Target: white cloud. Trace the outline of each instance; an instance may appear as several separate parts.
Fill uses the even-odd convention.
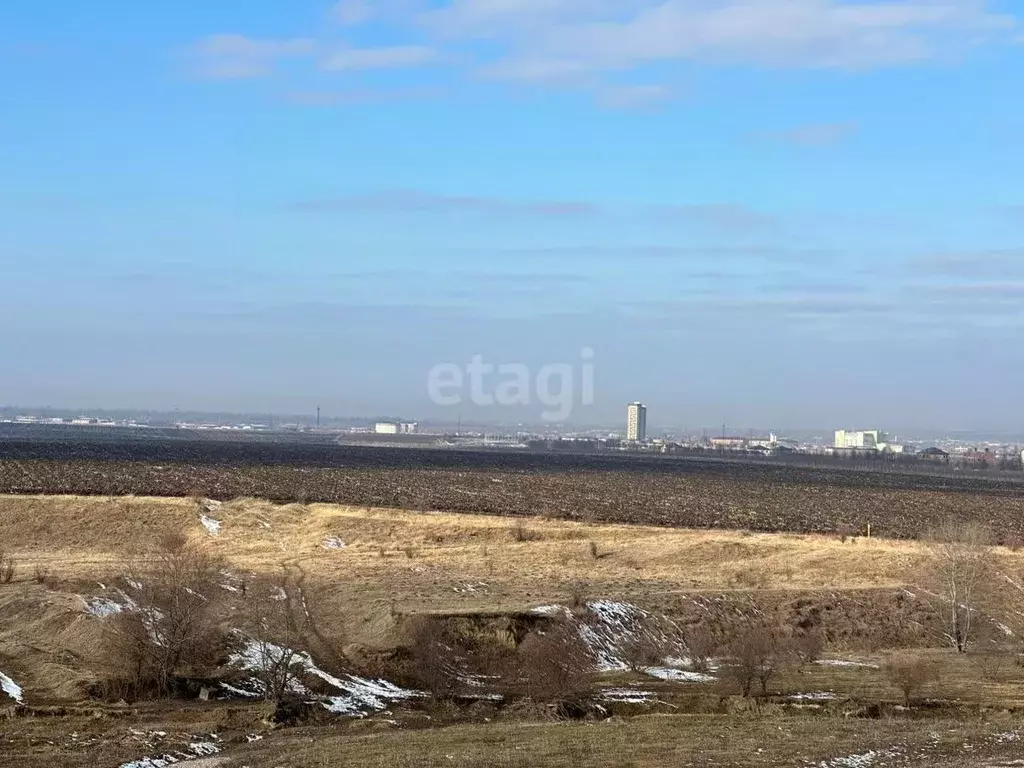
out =
[[[259,41],[229,34],[206,39],[199,47],[204,71],[216,77],[251,77],[268,72],[280,58],[310,54],[313,46],[329,51],[320,61],[324,69],[341,71],[425,65],[438,59],[464,63],[466,74],[503,81],[580,88],[606,106],[648,106],[667,97],[665,81],[680,77],[668,67],[690,64],[784,68],[869,69],[917,64],[943,56],[956,56],[976,46],[1013,42],[1021,33],[1016,17],[993,10],[988,0],[342,0],[333,7],[332,18],[356,37],[363,32],[362,26],[372,21],[376,41],[383,31],[390,38],[388,46],[336,48],[337,40]],[[610,73],[625,74],[645,85],[618,85],[608,80]]]
[[[239,79],[257,77],[267,74],[283,59],[313,56],[317,50],[317,41],[307,38],[279,39],[255,39],[235,34],[218,34],[205,38],[195,45],[192,52],[196,72],[202,76],[217,79]]]
[[[328,71],[359,70],[412,67],[430,62],[437,58],[437,52],[432,48],[424,46],[394,46],[390,47],[366,48],[342,48],[331,52],[322,60],[321,67]]]
[[[782,131],[765,134],[766,138],[787,143],[809,146],[826,146],[836,144],[856,133],[859,127],[855,122],[837,122],[835,123],[813,123],[801,125]]]
[[[676,94],[670,87],[656,84],[636,84],[601,87],[596,90],[595,98],[599,106],[609,109],[638,109],[659,106],[673,99]]]

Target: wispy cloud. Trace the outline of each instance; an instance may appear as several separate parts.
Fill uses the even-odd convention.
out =
[[[287,60],[309,60],[320,70],[330,72],[360,71],[416,67],[427,64],[438,58],[438,52],[431,47],[417,45],[368,47],[332,46],[312,38],[270,39],[256,39],[237,34],[219,34],[204,38],[189,50],[189,59],[195,74],[208,79],[246,79],[266,76]]]
[[[641,109],[661,106],[676,97],[676,93],[670,86],[653,84],[637,85],[602,86],[595,90],[595,98],[598,105],[607,109]]]
[[[422,101],[440,98],[444,93],[444,89],[425,87],[413,88],[356,88],[333,90],[298,90],[285,92],[280,98],[291,104],[314,107],[333,107],[413,101]]]
[[[258,77],[268,74],[284,59],[311,57],[317,53],[318,45],[315,40],[308,38],[261,40],[234,34],[220,34],[207,37],[194,46],[191,52],[194,70],[198,75],[213,79],[240,79]]]
[[[743,64],[768,67],[859,70],[914,65],[988,44],[1011,44],[1020,33],[1019,20],[1011,13],[995,11],[986,0],[888,0],[866,3],[855,0],[730,0],[699,4],[687,0],[376,0],[341,0],[330,13],[339,32],[358,37],[371,23],[375,42],[388,33],[402,44],[375,48],[340,48],[329,32],[316,43],[325,53],[320,63],[328,69],[343,71],[372,68],[422,66],[452,56],[466,75],[525,84],[580,88],[605,107],[647,108],[669,97],[669,83],[681,73],[671,68],[696,63],[708,66]],[[206,40],[207,70],[220,77],[251,77],[268,71],[275,60],[292,55],[311,55],[309,40],[257,41],[235,35],[222,35]],[[849,135],[852,126],[835,124],[791,129],[777,137],[798,143],[827,144]],[[613,80],[626,72],[646,85],[618,86]]]
[[[680,205],[658,206],[654,209],[662,219],[672,220],[698,227],[733,234],[750,234],[776,229],[780,223],[773,217],[742,205],[734,204],[695,204],[693,205]]]
[[[859,126],[852,122],[839,122],[835,123],[814,123],[797,126],[786,130],[764,134],[768,139],[804,146],[829,146],[839,143],[853,135],[859,130]]]
[[[452,195],[405,189],[299,201],[289,206],[292,210],[324,213],[366,210],[385,212],[463,212],[494,215],[523,215],[564,218],[569,217],[617,217],[644,218],[663,224],[681,224],[702,230],[727,235],[748,235],[776,230],[780,225],[776,218],[743,205],[730,203],[679,205],[620,204],[582,200],[524,199],[496,196],[472,195]]]
[[[331,51],[321,61],[321,68],[328,71],[348,71],[412,67],[434,61],[438,56],[437,50],[426,46],[392,46],[390,47],[364,48],[344,48]]]
[[[544,216],[587,216],[597,214],[601,209],[594,203],[582,201],[540,200],[524,200],[500,197],[445,195],[409,190],[396,190],[385,192],[299,202],[291,207],[297,210],[320,212],[338,212],[358,210],[443,212],[457,211],[491,214],[520,214]]]

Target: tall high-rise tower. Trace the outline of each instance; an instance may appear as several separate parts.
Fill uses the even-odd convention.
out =
[[[646,414],[647,410],[646,406],[639,402],[632,402],[627,407],[627,439],[631,441],[643,442],[646,438]]]

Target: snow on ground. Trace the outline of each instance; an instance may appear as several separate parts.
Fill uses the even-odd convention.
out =
[[[629,688],[608,688],[601,691],[600,695],[603,700],[621,703],[648,704],[653,702],[655,695],[653,692],[640,690]]]
[[[667,667],[648,667],[643,670],[645,674],[658,679],[669,681],[680,682],[699,683],[712,682],[716,679],[714,676],[703,673]]]
[[[215,743],[207,741],[197,741],[191,743],[185,748],[189,751],[175,751],[156,756],[142,758],[138,760],[122,764],[119,768],[160,768],[190,761],[220,753],[221,749]]]
[[[121,612],[125,609],[123,605],[109,598],[103,597],[96,597],[86,602],[86,608],[87,612],[99,618],[104,618]]]
[[[334,676],[319,668],[308,653],[295,651],[281,646],[249,639],[246,645],[230,657],[230,665],[240,670],[255,672],[283,657],[292,656],[295,664],[301,667],[303,675],[317,677],[340,694],[320,697],[312,693],[304,683],[297,679],[291,681],[290,687],[293,693],[316,698],[325,708],[334,713],[361,717],[372,711],[384,711],[391,702],[422,696],[421,692],[404,689],[388,681],[370,679],[348,674]],[[221,687],[230,693],[248,697],[258,696],[262,693],[260,680],[251,679],[242,684],[231,686],[222,683]]]
[[[890,749],[881,751],[870,750],[863,753],[834,758],[820,762],[818,768],[867,768],[875,765],[878,760],[898,756],[901,752],[897,749]]]
[[[821,691],[817,692],[811,692],[791,694],[787,698],[791,700],[802,701],[827,701],[839,699],[839,696],[832,692]]]
[[[630,668],[623,657],[623,649],[643,634],[669,646],[675,639],[675,625],[663,616],[655,616],[632,604],[608,600],[596,600],[587,603],[585,609],[576,611],[562,605],[546,605],[533,608],[531,614],[547,616],[563,616],[576,622],[581,636],[595,656],[597,670],[601,672],[622,671]],[[670,657],[665,659],[662,666],[645,668],[643,672],[661,680],[696,683],[711,682],[716,678],[712,675],[688,670],[693,664],[689,658]]]
[[[23,692],[22,688],[11,678],[0,671],[0,691],[1,691],[16,702],[20,704],[24,704]]]
[[[347,543],[337,537],[330,537],[325,539],[322,545],[324,549],[331,550],[338,550],[347,548]]]
[[[211,536],[220,536],[223,523],[205,514],[201,514],[200,519],[201,522]]]
[[[825,666],[842,667],[851,667],[877,669],[880,667],[876,664],[849,660],[833,659],[820,659],[813,663]]]

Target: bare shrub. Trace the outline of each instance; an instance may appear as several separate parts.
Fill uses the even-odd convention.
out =
[[[666,657],[670,655],[674,646],[656,631],[645,627],[637,631],[632,639],[621,645],[620,650],[620,656],[632,672],[639,672],[662,663]]]
[[[13,581],[16,571],[16,567],[15,562],[12,556],[0,549],[0,583],[4,584],[8,584]]]
[[[571,621],[555,622],[543,630],[531,633],[523,641],[517,650],[512,674],[504,675],[504,681],[509,693],[520,695],[539,703],[570,704],[578,702],[589,693],[592,681],[593,654],[581,637],[577,626]]]
[[[539,540],[543,538],[540,533],[532,529],[528,528],[522,520],[517,520],[510,529],[513,539],[518,542],[529,542]]]
[[[747,567],[737,572],[734,576],[735,581],[741,586],[751,589],[759,589],[765,586],[767,578],[765,574],[762,570],[755,567]]]
[[[105,620],[101,652],[103,660],[116,678],[123,680],[126,689],[137,696],[147,693],[166,696],[174,692],[177,676],[193,674],[202,675],[215,665],[222,648],[222,636],[219,630],[217,610],[223,593],[219,586],[221,562],[179,534],[168,534],[161,539],[157,548],[146,559],[145,564],[132,567],[124,577],[122,589],[132,602],[130,609]]]
[[[965,653],[972,638],[974,618],[991,589],[995,570],[989,529],[978,523],[951,520],[927,536],[932,556],[926,579],[941,598],[939,609],[946,617],[945,639],[958,653]]]
[[[297,584],[285,572],[278,579],[253,585],[245,592],[246,600],[241,619],[241,629],[248,637],[255,655],[253,670],[266,699],[279,702],[291,697],[299,690],[298,684],[305,668],[303,650],[308,644],[308,636],[313,622],[308,602]]]
[[[762,694],[766,695],[768,691],[768,683],[778,670],[783,660],[783,645],[780,633],[777,628],[762,623],[752,623],[738,634],[730,646],[730,654],[733,660],[730,672],[739,685],[743,696],[750,696],[755,682],[760,684]]]
[[[579,581],[572,584],[570,592],[570,607],[575,610],[579,610],[585,608],[587,604],[587,597],[589,589],[588,584],[582,581]]]
[[[435,696],[444,698],[455,694],[461,685],[460,679],[459,648],[460,643],[452,630],[445,622],[430,616],[413,617],[407,628],[409,635],[409,648],[412,665],[412,674],[417,684]]]
[[[924,687],[938,678],[939,674],[939,667],[934,661],[918,656],[905,655],[892,657],[886,662],[884,671],[888,681],[901,691],[904,697],[904,703],[908,708],[911,704],[912,698]]]
[[[820,658],[825,646],[824,636],[819,629],[812,629],[795,633],[790,640],[791,651],[801,664],[811,664]]]
[[[710,667],[711,660],[720,647],[720,643],[713,633],[709,628],[703,625],[693,625],[683,630],[683,642],[693,670],[705,673]]]

